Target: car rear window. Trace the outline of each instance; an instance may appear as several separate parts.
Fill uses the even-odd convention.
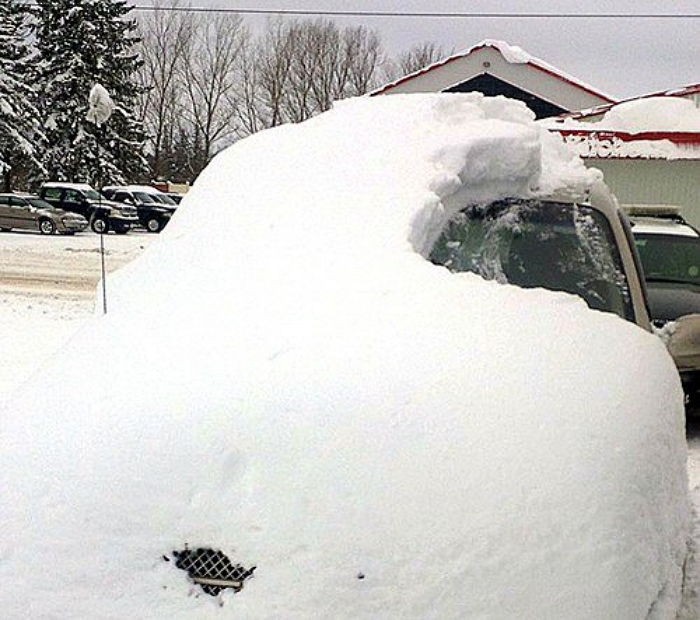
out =
[[[432,250],[430,260],[455,272],[473,272],[487,279],[528,288],[538,287],[577,294],[592,308],[611,312],[631,321],[634,316],[629,288],[613,233],[605,216],[590,206],[547,201],[509,199],[486,205],[468,206],[450,220]]]

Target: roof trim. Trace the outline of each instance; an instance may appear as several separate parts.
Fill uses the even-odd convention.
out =
[[[667,140],[679,146],[700,146],[700,132],[649,131],[632,133],[620,131],[591,129],[570,129],[551,127],[550,131],[558,133],[565,137],[571,136],[575,136],[605,140],[618,139],[623,142],[646,141],[654,141]]]
[[[370,96],[383,94],[399,85],[425,74],[454,61],[465,58],[471,54],[487,48],[494,49],[510,64],[525,64],[552,77],[595,96],[606,100],[611,104],[617,103],[616,99],[586,84],[537,58],[527,55],[527,60],[518,63],[508,60],[500,44],[507,45],[507,43],[490,40],[484,40],[465,51],[448,57],[400,78],[371,92]]]

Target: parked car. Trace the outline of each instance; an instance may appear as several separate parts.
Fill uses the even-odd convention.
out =
[[[135,185],[137,186],[107,186],[102,189],[103,194],[112,201],[136,207],[139,221],[143,227],[150,232],[155,233],[160,232],[167,224],[177,208],[177,204],[167,195],[152,187]]]
[[[661,328],[678,321],[681,317],[700,312],[700,232],[683,218],[679,207],[670,205],[625,205],[625,210],[630,216],[635,244],[640,256],[646,284],[651,318],[655,325]],[[690,407],[695,410],[700,404],[700,372],[693,361],[679,355],[683,349],[674,344],[671,349],[678,366]],[[676,325],[670,325],[671,330],[676,330]]]
[[[700,401],[700,358],[688,352],[700,335],[700,302],[700,235],[675,212],[645,211],[642,218],[634,217],[631,224],[612,196],[600,194],[596,200],[584,203],[556,200],[537,200],[509,199],[486,205],[476,205],[465,208],[449,222],[432,251],[431,260],[454,271],[471,271],[486,278],[527,288],[539,287],[574,294],[580,297],[593,309],[611,312],[649,331],[651,319],[659,326],[689,314],[684,323],[689,328],[670,332],[669,349],[678,368],[688,401]],[[630,227],[635,239],[631,243]]]
[[[0,524],[0,609],[9,617],[68,618],[647,618],[675,618],[681,604],[684,571],[692,564],[682,391],[672,360],[649,324],[633,242],[614,200],[603,188],[585,192],[599,177],[539,128],[523,103],[471,93],[355,98],[308,122],[242,139],[211,161],[168,233],[146,255],[111,277],[112,319],[92,321],[0,406]],[[534,282],[538,261],[525,247],[510,248],[524,236],[579,244],[565,256],[549,251],[558,279],[567,280],[566,263],[582,281],[565,285],[573,294],[543,290]],[[463,240],[448,229],[463,221],[470,248],[486,235],[504,235],[494,259],[456,251]],[[197,212],[218,205],[216,226]],[[458,261],[477,272],[460,273]],[[590,310],[584,299],[608,311]]]
[[[50,182],[42,185],[39,192],[39,197],[56,207],[81,215],[89,221],[91,229],[97,233],[106,233],[111,230],[118,234],[125,234],[138,223],[136,208],[107,200],[88,184]]]
[[[88,221],[81,215],[55,207],[34,195],[22,195],[10,193],[0,194],[0,231],[6,232],[13,229],[24,230],[34,230],[47,235],[58,233],[70,235],[84,230],[88,225]]]

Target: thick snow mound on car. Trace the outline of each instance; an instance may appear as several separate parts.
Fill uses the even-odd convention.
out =
[[[683,415],[679,382],[664,347],[655,337],[613,316],[591,311],[574,296],[499,285],[433,265],[424,258],[448,215],[470,202],[568,189],[578,192],[598,179],[534,122],[524,105],[475,95],[426,96],[357,99],[300,126],[285,126],[253,136],[223,152],[206,169],[157,243],[109,282],[110,314],[96,319],[18,393],[2,413],[0,599],[4,617],[219,617],[291,618],[496,617],[639,618],[664,614],[677,604],[687,524]],[[186,546],[218,549],[255,572],[240,593],[208,597],[173,565],[173,552]]]

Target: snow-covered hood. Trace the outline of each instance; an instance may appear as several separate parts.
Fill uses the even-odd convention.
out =
[[[538,128],[524,104],[472,95],[387,96],[354,100],[300,126],[283,126],[251,137],[218,155],[200,177],[155,245],[108,281],[109,309],[71,342],[38,384],[19,393],[2,414],[0,600],[5,614],[66,617],[445,618],[484,617],[643,618],[653,604],[663,612],[676,603],[687,525],[682,395],[672,362],[658,339],[613,316],[592,311],[571,295],[503,286],[433,265],[425,259],[446,218],[468,202],[550,192],[563,186],[581,191],[600,177],[569,156],[557,138]],[[235,562],[258,568],[241,592],[214,599],[201,594],[166,557],[186,545],[219,548]],[[217,204],[217,226],[201,215]]]

